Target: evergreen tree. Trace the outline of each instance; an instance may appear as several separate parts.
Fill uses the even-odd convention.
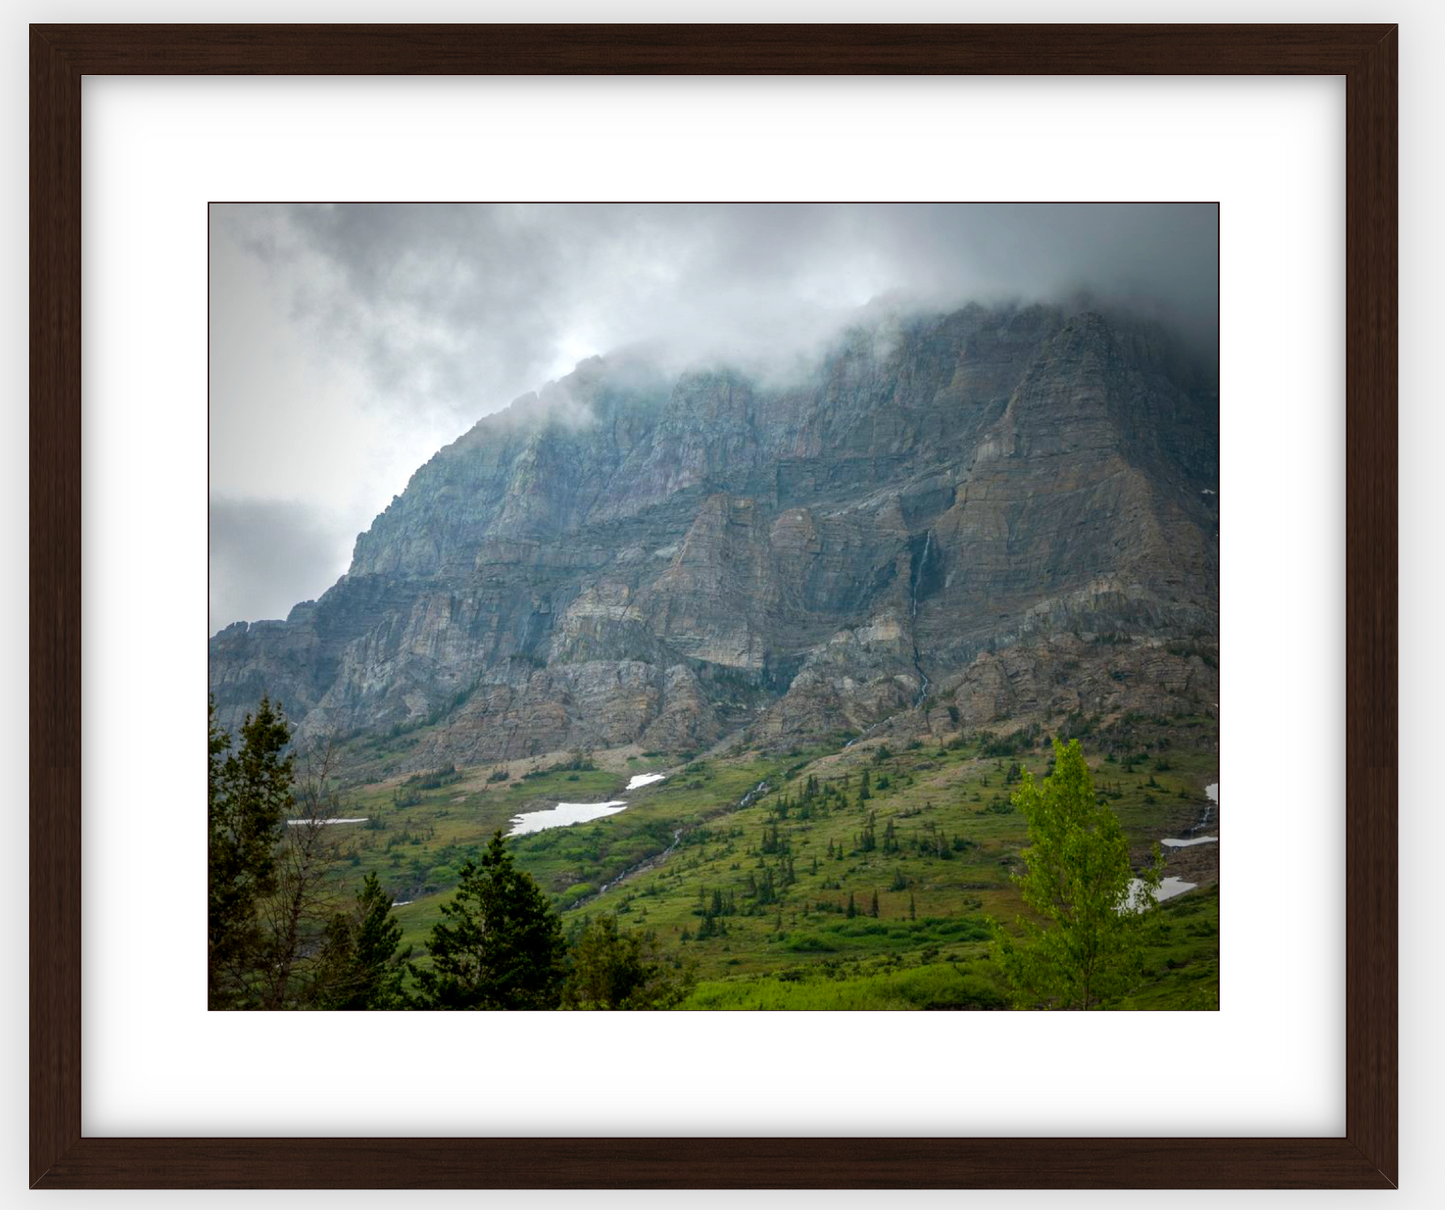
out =
[[[561,999],[564,1007],[578,1009],[665,1009],[673,1007],[687,997],[696,980],[695,964],[679,966],[665,959],[660,953],[653,932],[619,931],[616,917],[608,915],[589,922],[580,933],[570,953],[570,969]]]
[[[367,874],[351,913],[335,913],[327,927],[315,983],[314,999],[318,1008],[341,1010],[381,1010],[407,1007],[402,987],[407,954],[397,954],[403,929],[392,913],[392,896],[383,889],[375,872]]]
[[[916,920],[916,909],[914,895],[910,892],[909,907],[909,917],[910,921]]]
[[[431,968],[411,967],[419,991],[418,1007],[440,1010],[556,1008],[560,1002],[565,948],[558,917],[546,897],[530,876],[516,867],[498,830],[480,860],[465,862],[454,899],[441,907],[444,919],[434,925],[427,945],[432,961]]]
[[[847,903],[845,914],[847,918],[851,919],[856,917],[857,913],[854,894],[850,891]]]
[[[240,750],[232,750],[232,738],[216,724],[214,698],[208,705],[208,1005],[214,1009],[252,1007],[257,1003],[256,976],[265,970],[267,945],[258,914],[261,901],[276,890],[275,850],[294,802],[292,756],[283,754],[291,735],[280,707],[263,697],[254,715],[246,715],[240,730]]]
[[[878,893],[875,887],[872,893],[871,901],[869,911],[871,917],[877,918],[880,914]]]
[[[1077,739],[1066,745],[1054,740],[1055,769],[1039,786],[1025,770],[1012,801],[1028,822],[1030,844],[1022,853],[1027,873],[1014,878],[1033,917],[1018,919],[1023,938],[1015,941],[995,925],[995,956],[1019,1007],[1097,1008],[1136,985],[1142,973],[1142,947],[1162,873],[1162,859],[1156,846],[1154,863],[1138,875],[1139,887],[1132,895],[1128,841],[1111,807],[1098,803],[1089,770]]]
[[[757,886],[757,901],[760,906],[775,903],[777,898],[775,882],[772,869],[765,869],[762,882]]]

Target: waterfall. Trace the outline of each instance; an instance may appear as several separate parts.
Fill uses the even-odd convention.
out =
[[[911,616],[916,618],[918,610],[918,584],[926,565],[931,545],[931,529],[926,532],[925,545],[921,556],[914,570],[911,586]]]
[[[674,830],[672,842],[661,852],[645,859],[625,870],[590,895],[578,899],[571,905],[573,909],[597,898],[603,894],[664,862],[679,846],[684,835],[693,829],[685,827]],[[763,779],[734,805],[714,814],[725,814],[748,807],[761,795],[769,791],[772,786]]]
[[[915,566],[910,587],[911,593],[911,616],[915,623],[918,612],[918,587],[926,566],[931,546],[931,529],[926,531],[925,544],[921,556]],[[918,649],[915,624],[913,638],[913,648],[914,664],[921,681],[919,692],[913,704],[914,708],[920,706],[926,698],[930,682],[922,667]]]

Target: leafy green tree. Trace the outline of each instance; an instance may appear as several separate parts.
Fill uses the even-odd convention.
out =
[[[441,908],[444,919],[434,925],[427,945],[432,961],[431,968],[410,967],[419,990],[418,1007],[440,1010],[506,1009],[549,1009],[559,1006],[563,981],[565,946],[558,917],[545,895],[528,874],[516,868],[498,830],[479,861],[468,860],[461,871],[455,898]]]
[[[571,949],[569,974],[563,992],[563,1007],[577,1009],[670,1009],[686,998],[696,981],[696,964],[677,965],[661,955],[653,932],[621,932],[615,916],[608,915],[588,922]]]
[[[407,952],[398,954],[402,930],[392,911],[392,895],[383,889],[375,872],[368,873],[351,912],[334,914],[327,926],[315,979],[313,998],[317,1008],[333,1010],[384,1010],[408,1007],[403,989]]]
[[[1142,948],[1162,873],[1162,859],[1156,846],[1153,864],[1138,874],[1138,888],[1131,894],[1132,871],[1128,843],[1113,809],[1096,798],[1092,778],[1077,739],[1065,745],[1055,739],[1053,772],[1040,784],[1025,770],[1012,801],[1028,822],[1030,846],[1022,851],[1027,873],[1013,878],[1033,916],[1017,919],[1023,938],[1015,940],[995,925],[994,955],[1019,1007],[1088,1009],[1100,1007],[1135,985],[1142,975]]]
[[[232,737],[216,723],[214,698],[208,705],[208,1005],[214,1009],[251,1007],[256,1001],[256,975],[265,969],[267,944],[258,914],[262,901],[276,890],[275,850],[294,802],[292,756],[284,753],[291,734],[281,709],[263,696],[255,714],[246,716],[240,729],[240,750],[233,750]]]

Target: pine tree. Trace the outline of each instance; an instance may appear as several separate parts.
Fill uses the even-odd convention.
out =
[[[1035,919],[1019,917],[1020,941],[1010,937],[995,925],[995,956],[1019,1007],[1097,1008],[1127,991],[1142,975],[1142,942],[1154,916],[1155,897],[1162,874],[1162,859],[1156,846],[1153,864],[1138,875],[1138,889],[1132,893],[1128,842],[1111,807],[1099,804],[1088,767],[1077,739],[1065,744],[1054,740],[1055,770],[1038,786],[1025,770],[1012,801],[1028,822],[1030,844],[1022,853],[1027,873],[1014,879]]]
[[[910,894],[909,905],[909,917],[910,921],[916,920],[916,908],[914,896],[911,892]]]
[[[758,905],[767,905],[776,902],[776,888],[772,869],[765,869],[762,882],[758,885],[757,899]]]
[[[697,978],[695,963],[680,967],[662,958],[653,932],[621,932],[616,917],[608,915],[589,922],[580,933],[570,953],[570,969],[562,997],[563,1007],[579,1009],[664,1009],[673,1007],[688,996]]]
[[[256,977],[266,969],[266,941],[258,914],[262,900],[276,890],[275,849],[294,801],[292,755],[282,755],[291,737],[282,709],[263,696],[255,714],[246,716],[240,730],[240,749],[232,751],[232,738],[216,724],[214,698],[208,708],[208,1004],[213,1009],[252,1007],[257,1002]]]
[[[847,903],[845,914],[847,918],[851,919],[856,917],[857,913],[854,894],[850,891]]]
[[[327,927],[313,993],[317,1008],[337,1010],[382,1010],[407,1007],[402,988],[407,953],[397,955],[403,929],[392,913],[392,895],[384,891],[375,872],[367,873],[351,913],[335,913]]]
[[[419,990],[418,1007],[446,1010],[555,1008],[560,1003],[565,947],[558,918],[547,898],[530,876],[516,867],[497,830],[479,862],[466,861],[453,901],[442,906],[443,920],[434,925],[427,945],[432,961],[431,968],[411,967]]]
[[[869,911],[871,917],[877,918],[880,914],[878,893],[875,887],[872,893],[871,901]]]

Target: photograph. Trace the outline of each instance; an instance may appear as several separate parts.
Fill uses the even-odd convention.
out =
[[[208,1009],[217,1011],[694,1010],[1216,1010],[1220,1009],[1220,205],[1210,202],[419,203],[211,202],[208,215]]]

